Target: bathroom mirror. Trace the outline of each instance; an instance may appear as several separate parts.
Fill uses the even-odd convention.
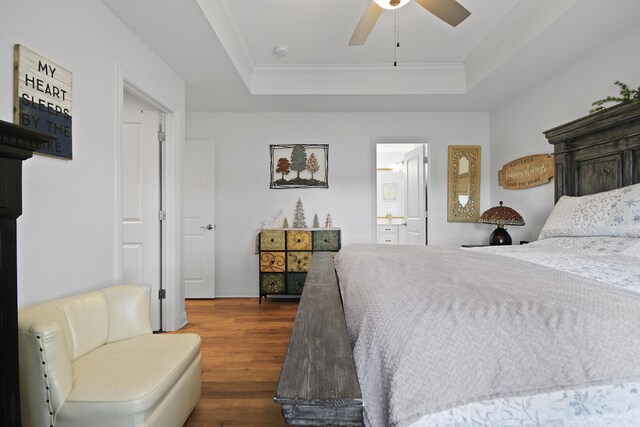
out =
[[[480,164],[481,146],[448,146],[448,222],[477,222],[479,217],[480,189]]]

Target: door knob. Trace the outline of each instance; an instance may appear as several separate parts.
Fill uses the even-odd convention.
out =
[[[201,226],[199,227],[205,229],[210,230],[214,229],[214,225],[213,227],[212,224],[208,224],[207,226]]]

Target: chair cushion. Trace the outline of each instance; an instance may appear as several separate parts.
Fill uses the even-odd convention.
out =
[[[152,332],[149,314],[150,310],[150,304],[148,292],[150,291],[149,285],[123,285],[106,288],[101,290],[105,296],[108,303],[109,311],[109,333],[107,343],[113,342]]]
[[[65,314],[72,337],[71,343],[72,347],[72,359],[76,359],[103,345],[107,342],[109,322],[109,311],[106,299],[104,293],[98,291],[94,291],[53,301],[52,303],[60,307]]]
[[[90,410],[103,413],[107,412],[116,415],[125,415],[143,413],[154,407],[170,390],[179,379],[198,357],[200,348],[200,336],[193,334],[147,334],[107,344],[81,357],[72,364],[73,376],[73,388],[62,408],[60,415],[67,419],[73,417],[74,407],[80,413],[87,413],[86,405],[96,406]]]

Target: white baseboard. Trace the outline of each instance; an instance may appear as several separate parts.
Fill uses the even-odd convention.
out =
[[[215,289],[215,298],[235,298],[239,297],[250,298],[258,298],[259,294],[257,289]]]
[[[255,298],[259,297],[259,293],[254,290],[244,290],[230,289],[222,290],[216,289],[215,294],[215,298]],[[267,297],[276,299],[281,298],[289,299],[293,297],[290,295],[276,295],[272,294]],[[186,314],[183,314],[185,323],[186,321]],[[293,296],[294,299],[297,296]],[[183,319],[181,316],[181,322]]]
[[[185,311],[181,313],[179,320],[179,325],[180,323],[179,330],[188,324],[187,314],[186,311]]]

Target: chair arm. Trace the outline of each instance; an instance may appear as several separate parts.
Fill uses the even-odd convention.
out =
[[[64,332],[57,322],[38,319],[31,321],[25,319],[19,326],[19,357],[21,409],[23,425],[28,426],[47,426],[54,425],[55,416],[64,403],[72,389],[73,382],[71,360]]]

